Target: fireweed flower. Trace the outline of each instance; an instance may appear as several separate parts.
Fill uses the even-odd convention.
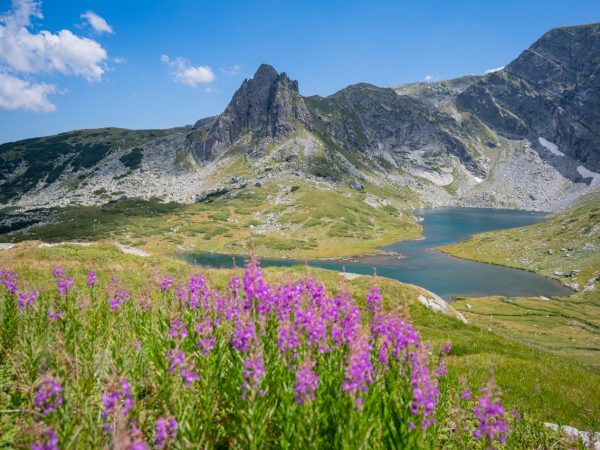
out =
[[[230,340],[232,347],[238,351],[248,353],[252,347],[259,344],[254,321],[249,318],[245,320],[241,319],[236,320],[236,324],[232,338]]]
[[[196,381],[200,379],[195,366],[192,362],[188,362],[186,366],[182,367],[180,371],[180,375],[182,379],[185,386],[190,386]]]
[[[179,367],[185,360],[185,353],[181,351],[171,350],[169,350],[167,354],[167,358],[170,364],[169,371],[171,373],[173,373],[177,367]]]
[[[38,290],[34,290],[26,293],[24,292],[19,292],[18,295],[17,306],[22,309],[26,307],[25,306],[29,305],[33,305],[33,304],[38,297],[39,296],[39,292]]]
[[[47,317],[51,320],[60,320],[62,317],[63,313],[60,311],[56,312],[53,310],[49,310],[47,313]]]
[[[139,428],[134,425],[138,422],[134,418],[132,421],[132,424],[129,431],[129,442],[126,443],[126,450],[148,450],[148,447],[144,440],[143,434]]]
[[[342,389],[356,399],[356,407],[360,409],[364,401],[363,397],[368,391],[368,386],[373,383],[375,375],[373,367],[370,360],[370,350],[368,340],[362,336],[358,336],[350,345],[350,352],[345,373],[346,380],[342,382]]]
[[[410,407],[411,413],[416,416],[421,414],[422,418],[421,426],[424,430],[434,423],[433,417],[439,396],[439,391],[434,380],[431,379],[427,365],[426,348],[420,347],[415,352],[411,352],[409,356],[410,368],[410,381],[413,391],[413,397]]]
[[[188,334],[186,326],[184,322],[177,319],[171,320],[171,325],[168,334],[169,337],[174,339],[179,338],[183,339],[187,337]]]
[[[74,282],[72,277],[66,275],[64,268],[58,266],[54,268],[53,273],[57,290],[61,296],[65,297],[69,291],[74,289]]]
[[[197,309],[201,304],[206,310],[210,306],[208,302],[211,295],[211,292],[206,282],[205,278],[203,274],[198,274],[191,277],[188,283],[188,296],[187,300],[189,309]]]
[[[178,425],[175,419],[171,417],[161,417],[156,421],[155,430],[155,442],[156,448],[160,450],[166,447],[177,440],[177,433]]]
[[[445,361],[440,361],[440,362],[437,369],[436,369],[435,373],[438,378],[440,378],[446,375],[448,371],[448,370],[444,362]]]
[[[0,273],[0,283],[2,283],[10,295],[16,295],[18,291],[18,277],[16,273],[2,270]]]
[[[243,364],[244,370],[244,376],[245,380],[241,388],[243,392],[252,388],[257,388],[263,376],[265,375],[264,362],[262,354],[260,354],[253,358],[246,359]],[[258,390],[259,395],[262,395],[262,390]]]
[[[170,373],[174,373],[177,368],[185,386],[189,386],[200,378],[195,365],[192,361],[186,361],[186,356],[184,352],[175,350],[170,350],[167,354],[167,358],[170,364],[169,371]]]
[[[87,287],[90,289],[92,289],[96,283],[97,281],[97,276],[96,272],[92,271],[89,271],[87,277]]]
[[[296,380],[295,394],[297,404],[303,404],[306,400],[315,400],[315,395],[318,385],[318,375],[312,370],[316,362],[308,360],[302,363],[295,374]]]
[[[370,289],[366,296],[367,306],[367,311],[373,313],[382,309],[383,304],[382,303],[382,296],[380,290],[375,286]]]
[[[477,403],[473,410],[475,416],[477,420],[476,428],[473,432],[473,436],[479,440],[487,440],[490,444],[497,440],[501,444],[506,443],[506,438],[508,431],[507,423],[504,419],[505,410],[499,399],[499,389],[495,384],[493,379],[490,379],[486,387],[482,389],[482,395],[477,399]]]
[[[467,401],[471,400],[472,396],[472,392],[468,389],[463,389],[460,394],[460,398],[465,401]]]
[[[38,385],[34,397],[34,403],[41,411],[45,415],[52,413],[63,403],[63,399],[61,395],[62,389],[61,385],[58,380],[51,378],[47,378]]]
[[[197,324],[196,331],[197,334],[200,338],[198,342],[198,346],[201,351],[203,355],[207,356],[214,348],[216,343],[216,339],[213,333],[213,328],[210,317],[205,319],[205,320]]]
[[[448,341],[444,344],[443,349],[443,351],[445,354],[449,354],[451,350],[452,346],[452,345],[450,341]]]
[[[160,288],[163,293],[167,293],[173,285],[173,278],[170,276],[168,276],[162,279]]]
[[[121,308],[130,298],[130,295],[128,291],[124,289],[116,289],[113,295],[108,299],[109,309],[112,312],[114,312]]]
[[[247,262],[246,269],[244,273],[243,280],[244,289],[246,293],[246,300],[244,304],[244,309],[249,310],[254,308],[262,317],[272,311],[274,307],[271,287],[266,283],[263,277],[259,262],[254,254]]]
[[[58,437],[52,428],[47,428],[43,433],[39,441],[31,445],[31,450],[59,450],[58,443],[59,445],[59,441]]]
[[[289,351],[293,353],[300,343],[298,333],[294,325],[288,320],[280,322],[277,332],[278,335],[277,340],[277,344],[282,355]]]
[[[135,403],[129,383],[126,378],[121,378],[118,387],[110,389],[102,396],[102,401],[103,409],[101,415],[105,421],[104,428],[107,431],[112,433],[114,431],[114,427],[111,423],[117,414],[122,413],[124,417],[127,417],[131,409],[134,407]]]

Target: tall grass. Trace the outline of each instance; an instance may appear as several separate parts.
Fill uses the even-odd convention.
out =
[[[480,392],[467,393],[464,381],[446,372],[445,359],[452,350],[450,342],[437,349],[424,342],[404,309],[396,307],[373,286],[365,299],[355,299],[345,292],[331,296],[322,284],[311,278],[276,285],[265,282],[257,259],[251,259],[242,278],[232,277],[226,290],[214,291],[200,273],[186,280],[174,280],[165,273],[160,282],[130,293],[127,283],[113,274],[106,286],[99,286],[95,272],[89,274],[86,284],[78,286],[63,268],[54,269],[55,288],[38,287],[42,294],[9,271],[0,272],[3,287],[0,302],[1,343],[0,388],[0,446],[15,448],[104,448],[127,449],[160,448],[437,448],[544,447],[559,443],[543,426],[505,410],[493,380]]]

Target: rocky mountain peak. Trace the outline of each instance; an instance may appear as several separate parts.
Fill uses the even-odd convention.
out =
[[[486,75],[457,96],[457,105],[460,110],[475,114],[497,133],[512,139],[528,139],[542,152],[548,153],[539,142],[549,142],[561,152],[548,155],[555,156],[557,166],[568,176],[576,181],[580,178],[581,171],[566,167],[560,155],[566,155],[583,164],[589,170],[600,171],[600,138],[597,132],[600,121],[600,23],[551,29],[502,70]]]
[[[299,127],[312,128],[312,119],[302,97],[299,93],[297,81],[291,79],[284,73],[279,73],[270,65],[262,64],[253,77],[244,81],[225,110],[209,128],[200,128],[190,133],[186,142],[186,147],[198,162],[204,162],[214,160],[230,147],[242,139],[251,144],[246,144],[249,150],[255,153],[270,144],[290,135]]]

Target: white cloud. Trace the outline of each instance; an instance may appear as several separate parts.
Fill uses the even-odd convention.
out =
[[[57,91],[56,86],[23,79],[25,75],[56,72],[66,75],[79,76],[91,81],[100,81],[106,70],[107,52],[99,43],[91,39],[77,36],[69,30],[64,29],[54,33],[44,30],[37,32],[31,32],[32,19],[43,19],[40,0],[12,0],[11,9],[0,16],[0,74],[7,85],[2,87],[2,97],[0,108],[11,109],[19,108],[34,111],[53,111],[54,105],[48,100],[47,96]]]
[[[103,33],[112,34],[114,33],[113,29],[106,21],[106,20],[92,11],[88,11],[82,14],[81,13],[81,18],[85,19],[96,33],[101,34]]]
[[[192,66],[189,60],[181,57],[172,59],[168,56],[163,54],[160,58],[162,63],[168,66],[170,75],[173,80],[177,82],[195,87],[200,84],[207,84],[213,82],[216,78],[212,69],[208,66]]]
[[[56,86],[49,84],[42,83],[38,84],[29,82],[9,75],[0,73],[0,108],[10,110],[22,109],[30,111],[43,112],[55,111],[55,105],[48,100],[48,95],[57,92]]]
[[[44,30],[37,33],[32,33],[27,29],[31,24],[31,17],[42,18],[39,2],[32,0],[12,0],[12,10],[0,17],[0,63],[17,72],[34,73],[58,71],[64,74],[80,76],[93,81],[100,80],[105,70],[104,63],[107,58],[107,53],[96,41],[74,35],[70,30],[62,30],[55,34]]]
[[[501,70],[504,69],[505,66],[499,66],[501,67],[493,68],[489,69],[485,71],[485,74],[488,74],[496,72]]]
[[[426,75],[424,78],[424,81],[427,82],[431,82],[436,81],[436,78],[434,76],[430,75]]]

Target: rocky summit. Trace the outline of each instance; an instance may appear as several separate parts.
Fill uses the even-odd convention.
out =
[[[480,206],[554,210],[563,208],[600,184],[600,28],[598,24],[552,29],[504,68],[486,75],[384,88],[362,83],[345,88],[327,97],[301,95],[297,81],[263,63],[252,78],[244,81],[222,114],[197,121],[195,125],[168,130],[135,131],[116,129],[86,130],[0,145],[0,201],[4,207],[27,209],[75,205],[97,205],[125,197],[185,203],[193,203],[231,190],[232,179],[239,180],[234,187],[259,186],[266,181],[297,177],[316,186],[361,186],[373,204],[385,202],[369,186],[390,186],[402,192],[411,206]]]

